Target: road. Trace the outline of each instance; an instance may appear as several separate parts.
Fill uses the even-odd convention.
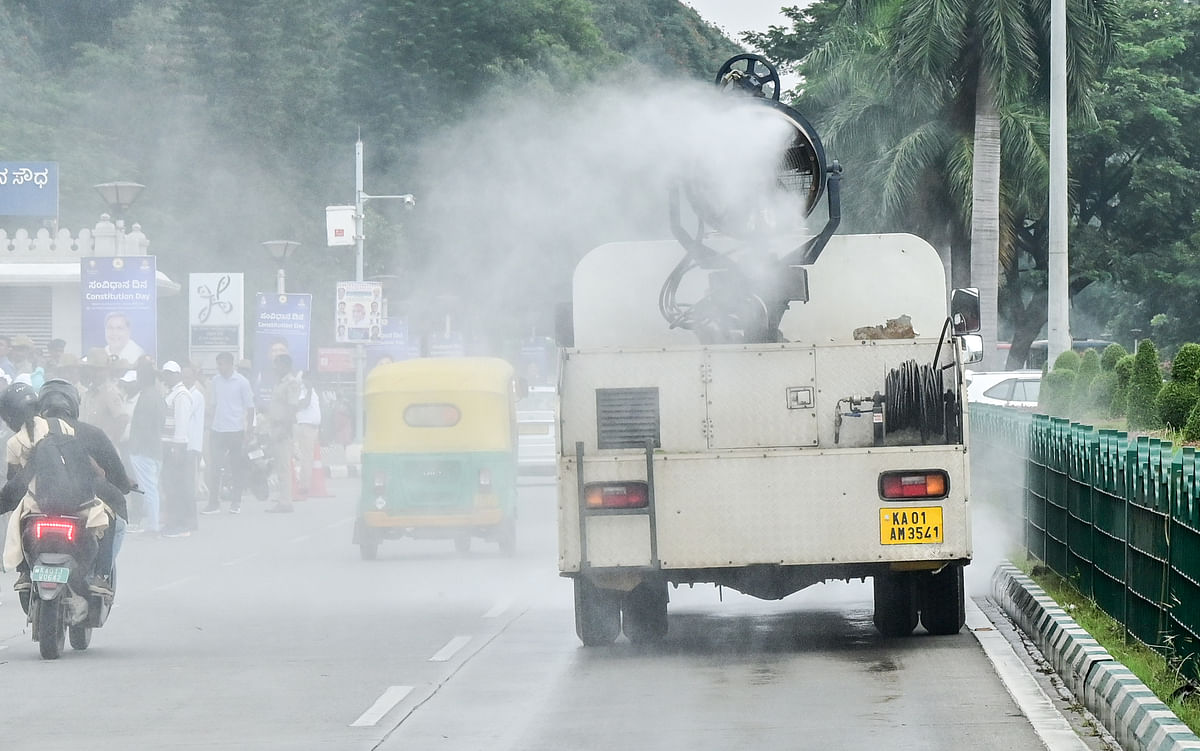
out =
[[[553,486],[542,484],[522,487],[517,556],[508,559],[480,540],[466,557],[455,554],[451,541],[396,541],[383,544],[378,561],[363,562],[350,541],[355,490],[351,479],[330,482],[335,498],[304,501],[293,515],[271,515],[249,498],[243,515],[201,516],[201,533],[187,539],[126,538],[117,607],[85,653],[68,650],[59,661],[43,662],[24,628],[10,573],[0,575],[0,684],[6,688],[3,715],[19,742],[4,748],[57,749],[381,749],[783,749],[1043,749],[968,628],[955,637],[884,639],[871,628],[870,585],[824,584],[774,604],[707,587],[672,591],[671,634],[659,647],[635,647],[622,639],[611,648],[583,649],[573,634],[571,583],[557,576]],[[100,699],[94,710],[79,703],[85,693]]]

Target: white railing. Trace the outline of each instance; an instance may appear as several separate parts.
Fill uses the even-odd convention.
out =
[[[43,227],[31,235],[28,230],[18,229],[10,236],[5,229],[0,229],[0,262],[77,262],[81,257],[94,256],[121,256],[146,255],[149,242],[141,230],[140,224],[134,224],[131,232],[125,232],[123,220],[112,222],[106,213],[93,229],[81,229],[74,237],[68,229],[60,229],[55,233]]]

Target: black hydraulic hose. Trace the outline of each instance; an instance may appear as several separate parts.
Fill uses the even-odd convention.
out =
[[[923,441],[927,441],[931,434],[946,434],[946,415],[942,373],[942,369],[926,364],[919,364],[914,360],[908,360],[897,368],[891,369],[885,379],[885,423],[888,433],[909,428],[919,430]]]

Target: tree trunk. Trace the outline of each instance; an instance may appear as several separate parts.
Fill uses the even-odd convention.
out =
[[[998,370],[1002,365],[1002,357],[997,347],[998,319],[1000,188],[1000,124],[992,87],[981,71],[976,95],[972,187],[971,256],[971,284],[979,289],[981,310],[981,331],[985,344],[985,358],[979,366],[981,370]]]

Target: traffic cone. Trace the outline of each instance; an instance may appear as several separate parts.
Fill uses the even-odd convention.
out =
[[[328,498],[333,496],[327,491],[326,482],[326,475],[321,456],[321,449],[319,444],[314,446],[314,455],[312,467],[312,474],[310,479],[309,494],[309,498]]]

